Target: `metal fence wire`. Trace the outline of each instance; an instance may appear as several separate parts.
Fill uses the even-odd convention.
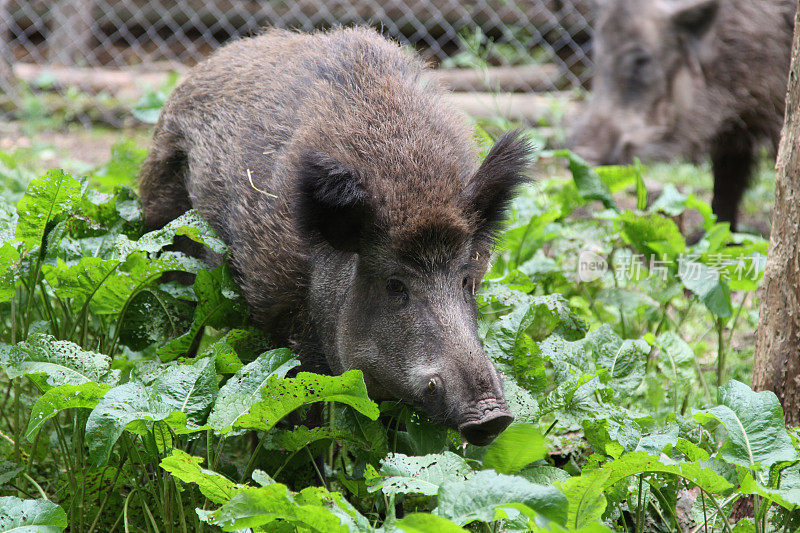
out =
[[[22,104],[18,81],[27,89],[66,94],[72,78],[89,75],[98,69],[108,78],[114,71],[141,72],[181,70],[196,63],[229,40],[257,33],[267,26],[307,31],[339,25],[369,25],[379,29],[383,34],[415,48],[434,65],[442,69],[491,69],[493,77],[454,77],[448,82],[454,90],[553,91],[585,86],[590,73],[591,62],[588,54],[591,0],[301,0],[296,2],[261,0],[0,0],[0,90],[6,94],[1,109],[7,116]],[[77,120],[88,120],[89,109],[75,111]]]

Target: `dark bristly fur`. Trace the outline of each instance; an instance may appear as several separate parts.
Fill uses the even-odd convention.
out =
[[[628,163],[635,157],[647,160],[667,160],[680,156],[693,160],[710,154],[714,178],[713,210],[721,221],[728,221],[735,230],[737,208],[752,171],[755,150],[762,139],[777,145],[782,123],[796,0],[599,0],[594,46],[595,72],[592,101],[571,135],[575,151],[594,164]]]
[[[198,209],[230,247],[232,271],[250,306],[252,319],[278,343],[292,346],[307,365],[336,373],[353,368],[361,369],[373,398],[396,398],[422,407],[478,444],[488,442],[511,421],[499,376],[478,342],[473,292],[487,268],[492,238],[518,185],[525,181],[529,145],[517,132],[503,136],[480,167],[470,127],[444,100],[441,90],[427,79],[421,61],[368,29],[340,29],[309,35],[276,30],[228,45],[192,70],[166,103],[155,132],[153,146],[141,174],[141,191],[148,229],[158,228],[191,207]]]

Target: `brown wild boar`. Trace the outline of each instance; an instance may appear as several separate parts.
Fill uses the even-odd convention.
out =
[[[487,267],[494,236],[517,186],[525,181],[530,148],[526,140],[514,132],[501,137],[479,167],[472,132],[463,118],[446,104],[441,91],[427,80],[422,62],[369,29],[338,29],[309,35],[275,30],[230,44],[193,69],[166,103],[155,131],[152,149],[141,173],[141,193],[148,230],[157,228],[194,206],[231,249],[231,267],[251,309],[251,318],[277,343],[291,346],[308,366],[334,373],[360,368],[373,399],[398,399],[423,408],[433,419],[458,429],[468,442],[485,446],[514,419],[505,402],[501,378],[482,348],[477,335],[474,293]]]
[[[680,156],[696,161],[706,154],[710,155],[714,177],[713,210],[721,221],[731,222],[732,230],[736,228],[737,208],[750,176],[758,143],[764,139],[776,146],[782,124],[796,0],[598,0],[599,5],[594,44],[595,71],[592,98],[584,115],[574,127],[571,144],[576,152],[593,164],[629,163],[634,156],[646,160],[668,160]]]

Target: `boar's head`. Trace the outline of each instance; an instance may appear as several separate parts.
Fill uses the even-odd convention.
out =
[[[469,443],[487,445],[514,420],[505,400],[501,377],[482,348],[477,332],[477,313],[474,294],[488,265],[491,245],[514,191],[525,179],[530,148],[525,140],[513,132],[500,138],[477,171],[467,176],[431,176],[430,195],[420,188],[418,177],[404,175],[394,166],[395,177],[377,186],[363,172],[319,152],[303,155],[298,210],[303,231],[318,237],[312,253],[309,298],[312,321],[324,345],[330,345],[325,354],[334,372],[360,368],[372,398],[398,400],[420,407],[434,420],[458,430]],[[436,180],[453,180],[458,197],[446,201],[436,197]]]
[[[675,0],[670,2],[651,0],[600,0],[594,40],[594,61],[593,94],[585,112],[572,128],[570,143],[574,150],[592,164],[626,164],[636,157],[647,160],[667,160],[680,156],[696,159],[702,152],[704,144],[716,129],[713,90],[706,85],[703,65],[713,51],[713,30],[719,7],[718,0]]]

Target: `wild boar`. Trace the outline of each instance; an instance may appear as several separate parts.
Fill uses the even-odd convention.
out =
[[[695,161],[710,154],[714,180],[712,208],[720,221],[727,221],[736,230],[737,209],[750,177],[759,141],[767,140],[776,147],[782,124],[796,0],[627,0],[598,0],[598,15],[595,29],[593,95],[586,111],[573,129],[571,143],[575,151],[593,164],[628,164],[635,156],[645,160],[669,160],[680,156]]]
[[[398,399],[422,408],[434,419],[459,430],[468,442],[484,446],[512,422],[499,374],[479,343],[473,295],[486,270],[493,240],[516,188],[526,180],[530,148],[525,137],[514,131],[500,138],[480,166],[471,128],[446,102],[440,89],[428,81],[423,62],[373,31],[359,28],[308,34],[274,30],[227,45],[192,70],[167,101],[155,130],[152,148],[141,172],[140,187],[147,228],[156,229],[194,206],[230,247],[232,271],[251,309],[251,317],[276,343],[291,346],[306,364],[333,373],[360,368],[373,399]]]

